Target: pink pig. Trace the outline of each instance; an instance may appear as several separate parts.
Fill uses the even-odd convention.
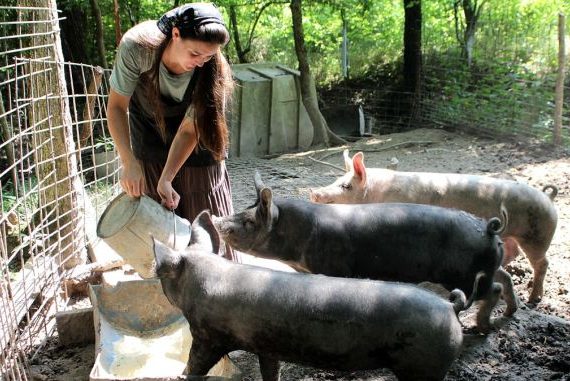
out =
[[[514,259],[522,248],[533,268],[534,272],[533,286],[528,300],[532,303],[538,303],[543,295],[543,285],[548,265],[548,261],[545,255],[556,229],[557,214],[553,201],[558,189],[552,185],[545,186],[542,192],[524,184],[513,181],[475,175],[445,173],[403,172],[379,168],[365,168],[363,152],[357,152],[351,160],[346,149],[344,157],[347,173],[328,186],[311,190],[310,200],[320,203],[373,203],[396,202],[427,204],[460,209],[484,218],[489,218],[500,215],[500,205],[503,204],[509,212],[509,222],[502,236],[505,252],[503,265],[506,265]],[[550,193],[545,193],[550,188]]]

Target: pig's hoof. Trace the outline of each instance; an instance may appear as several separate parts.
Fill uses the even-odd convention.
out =
[[[512,306],[508,306],[502,316],[509,317],[513,316],[516,311],[517,311],[519,307],[516,305]]]
[[[476,327],[477,331],[482,334],[486,335],[490,333],[492,331],[493,327],[490,323],[478,323]]]
[[[497,330],[497,327],[489,321],[478,321],[476,325],[476,327],[477,331],[481,334],[487,335],[493,331]]]
[[[540,295],[535,295],[534,293],[530,295],[528,304],[534,304],[534,305],[538,304],[542,300],[542,296]]]
[[[491,326],[478,327],[480,326],[477,327],[477,332],[484,335],[489,335],[487,334],[491,333],[493,327]]]
[[[512,317],[517,310],[518,309],[514,309],[512,310],[508,309],[503,313],[503,317]]]
[[[513,317],[509,317],[501,316],[499,317],[498,317],[493,320],[493,324],[491,328],[491,331],[496,332],[494,331],[498,331],[508,324],[513,321],[517,321],[517,319]]]

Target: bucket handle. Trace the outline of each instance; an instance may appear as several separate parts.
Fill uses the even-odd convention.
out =
[[[175,210],[174,208],[170,211],[172,212],[173,222],[173,249],[176,250],[176,234],[177,236],[176,229],[176,217]]]

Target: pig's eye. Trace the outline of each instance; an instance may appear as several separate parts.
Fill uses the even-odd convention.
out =
[[[349,183],[344,183],[340,185],[341,189],[345,190],[349,190],[352,189],[352,185]]]

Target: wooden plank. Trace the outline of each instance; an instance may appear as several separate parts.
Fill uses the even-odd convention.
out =
[[[59,278],[56,264],[53,258],[49,257],[39,257],[27,262],[22,270],[18,273],[17,280],[13,282],[2,282],[2,288],[0,292],[0,350],[5,350],[8,345],[17,339],[18,335],[18,326],[38,296],[46,286],[50,286],[54,283],[59,283]]]

